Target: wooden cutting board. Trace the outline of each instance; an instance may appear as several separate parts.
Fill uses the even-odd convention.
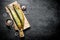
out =
[[[10,17],[13,20],[12,16],[9,10],[8,10],[7,6],[12,7],[13,4],[17,4],[17,6],[19,6],[21,8],[19,3],[16,1],[10,4],[9,4],[5,7],[6,11],[9,15]],[[30,25],[26,17],[25,17],[25,15],[24,15],[25,22],[24,22],[24,30],[30,27]],[[15,30],[19,30],[15,22],[14,23],[13,26],[14,26]],[[23,12],[23,11],[22,12]],[[24,14],[24,13],[23,13]]]

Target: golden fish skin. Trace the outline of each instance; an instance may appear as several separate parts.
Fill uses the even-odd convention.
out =
[[[23,32],[24,26],[24,16],[23,12],[21,8],[20,9],[18,5],[17,7],[16,3],[14,6],[13,4],[13,7],[18,16],[18,17],[20,20],[22,27],[20,31],[20,32],[21,35],[19,36],[23,37],[24,36]]]
[[[20,20],[17,15],[16,13],[12,8],[8,7],[14,20],[16,24],[20,31],[19,30],[20,37],[24,37],[23,28],[23,27]]]
[[[20,6],[14,5],[13,6],[13,7],[19,18],[21,22],[23,27],[24,27],[24,16],[23,11],[18,7]]]
[[[20,27],[21,27],[21,23],[17,15],[13,9],[8,7],[14,20],[17,26]]]

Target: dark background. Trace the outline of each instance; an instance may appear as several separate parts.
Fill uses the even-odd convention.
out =
[[[18,1],[18,3],[20,3],[22,5],[26,5],[27,6],[27,10],[25,11],[24,12],[31,26],[32,27],[24,31],[25,33],[25,37],[22,39],[27,40],[56,40],[60,39],[60,27],[59,29],[60,25],[60,7],[59,3],[60,1],[56,0],[17,0],[16,1]],[[19,36],[15,36],[14,33],[15,35],[15,31],[13,29],[11,30],[8,29],[5,24],[5,21],[10,18],[8,14],[6,13],[5,6],[6,6],[11,3],[13,2],[16,0],[4,0],[0,0],[0,40],[20,40]]]

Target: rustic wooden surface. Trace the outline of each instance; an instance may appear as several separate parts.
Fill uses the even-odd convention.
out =
[[[13,4],[17,4],[17,6],[19,6],[21,5],[16,1],[12,3],[7,5],[5,8],[6,8],[6,12],[8,13],[12,20],[13,20],[13,19],[10,12],[7,7],[8,6],[12,7]],[[30,26],[30,25],[24,13],[23,12],[24,16],[24,30],[31,27]],[[15,30],[19,30],[16,25],[14,21]],[[21,8],[22,7],[20,7],[20,8]]]

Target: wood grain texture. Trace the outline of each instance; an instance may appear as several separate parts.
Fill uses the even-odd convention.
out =
[[[24,15],[24,18],[25,18],[25,22],[24,22],[24,30],[30,27],[30,25],[26,17],[25,17],[25,15]],[[17,6],[20,6],[20,4],[17,3],[17,1],[16,1],[8,5],[9,7],[12,7],[13,4],[17,4]],[[12,15],[11,15],[10,11],[8,10],[7,6],[5,7],[7,12],[10,16],[13,21]],[[15,30],[20,30],[17,28],[17,25],[15,24],[15,21],[13,26],[15,27]],[[20,8],[21,9],[21,7]],[[24,13],[23,13],[24,14]]]

